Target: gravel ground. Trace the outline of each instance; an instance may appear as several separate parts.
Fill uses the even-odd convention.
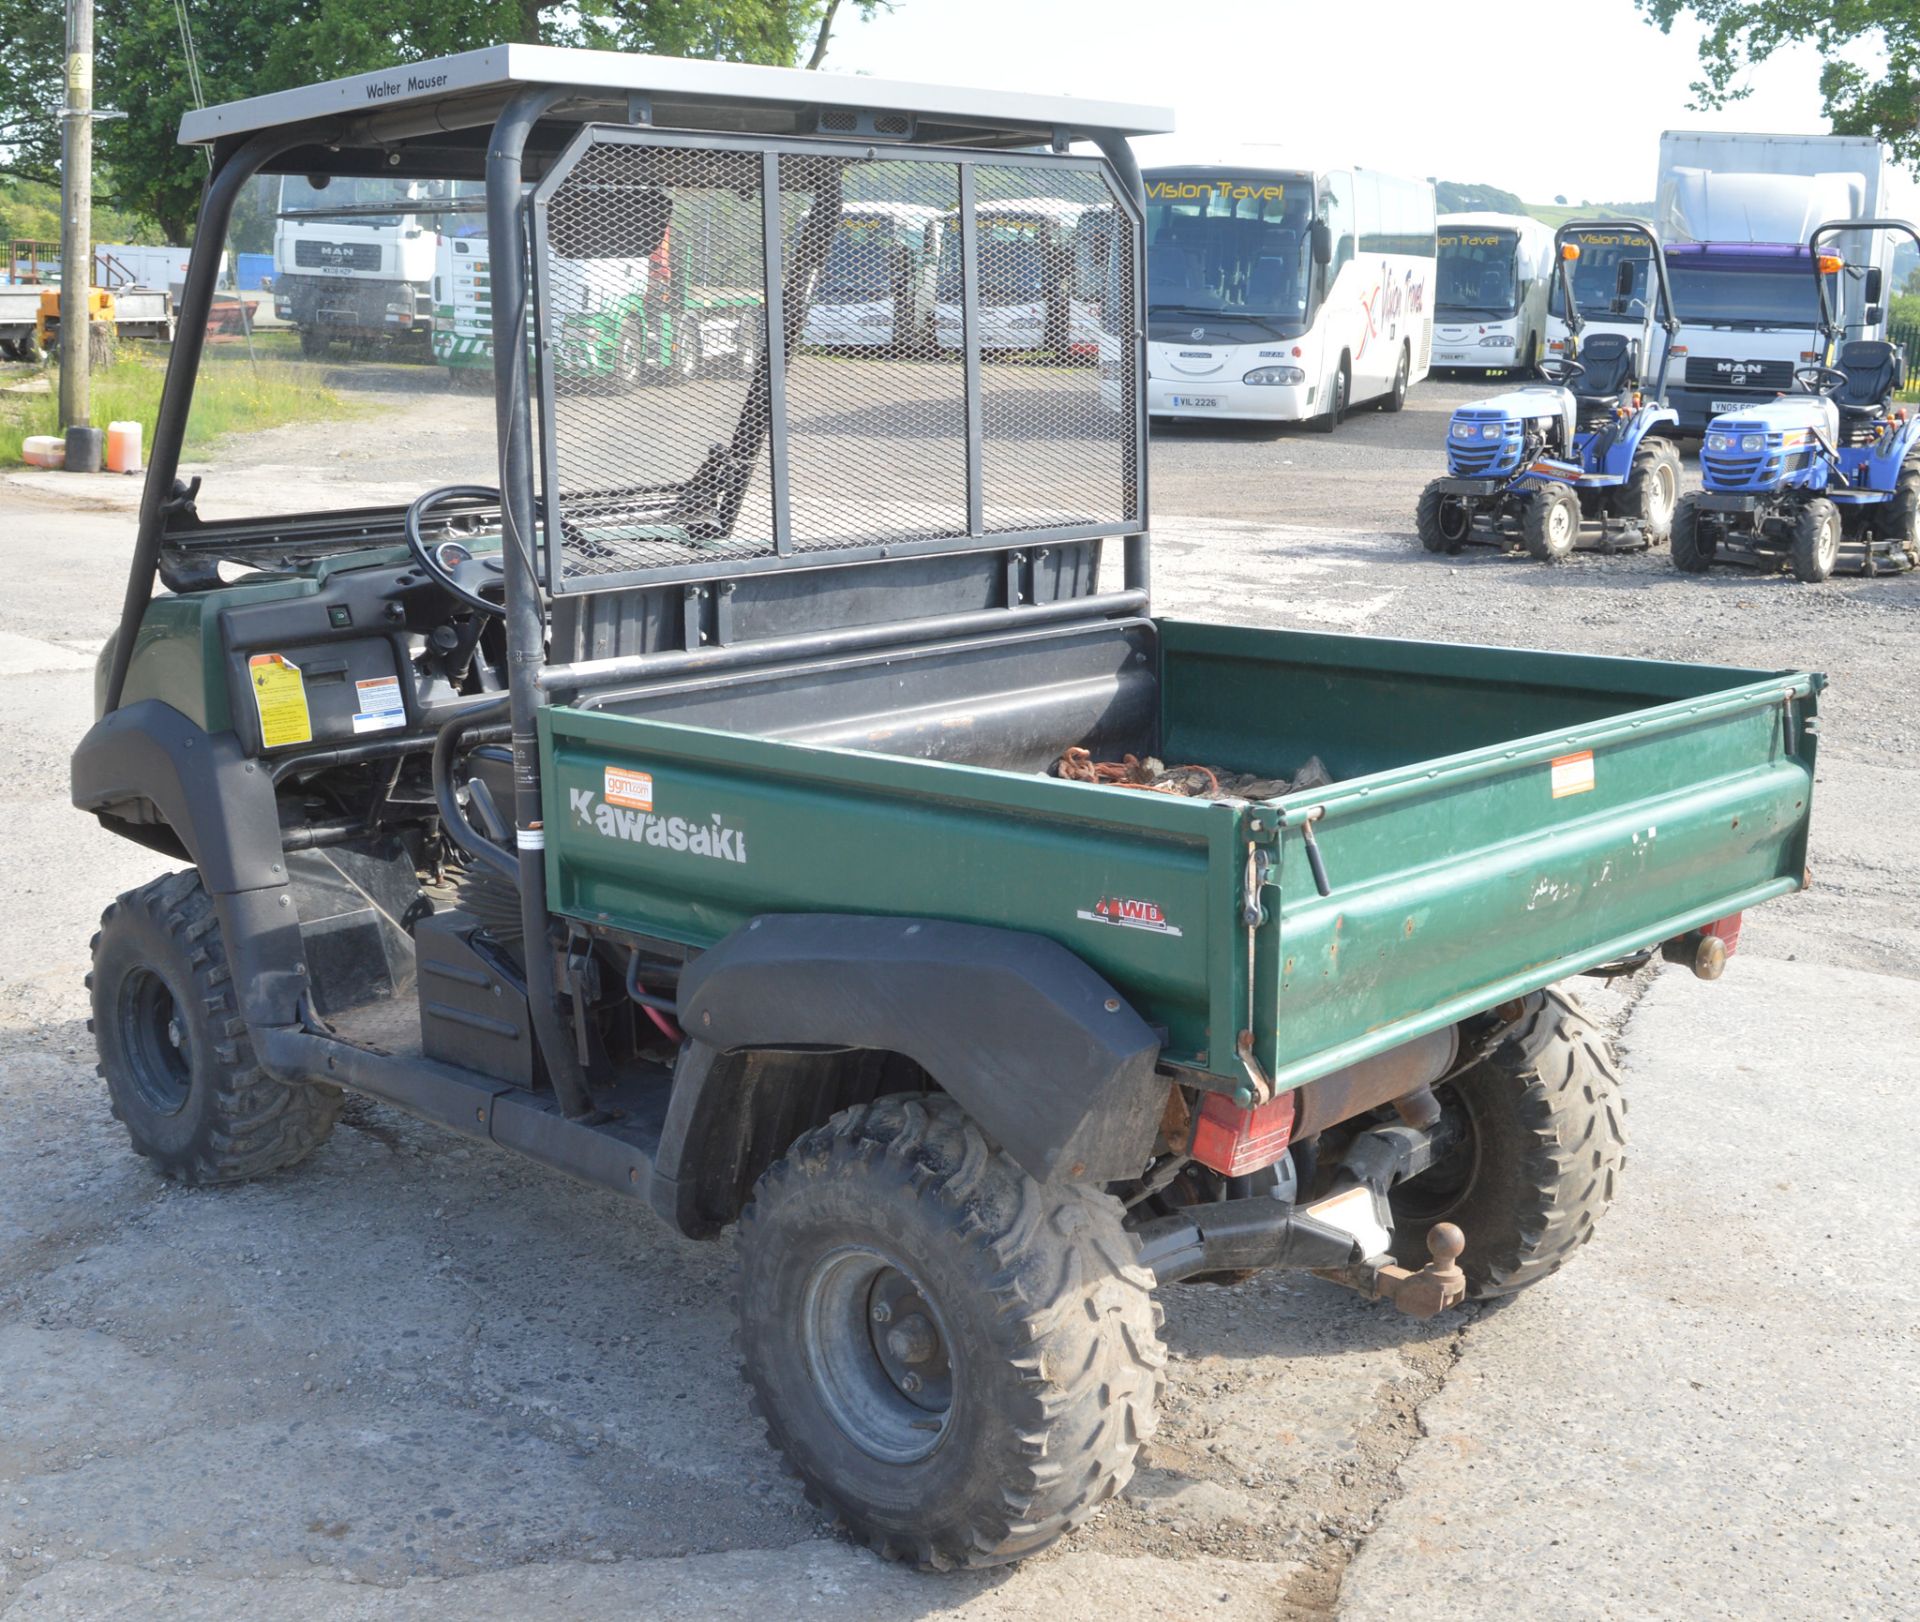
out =
[[[15,475],[0,483],[14,587],[0,603],[0,698],[16,765],[4,800],[16,841],[0,921],[0,1618],[761,1616],[1192,1617],[1449,1614],[1886,1616],[1912,1611],[1913,1438],[1896,1394],[1914,1385],[1913,1291],[1897,1264],[1915,1245],[1903,1084],[1913,1040],[1920,911],[1903,846],[1920,769],[1911,687],[1920,669],[1920,582],[1906,577],[1808,587],[1728,572],[1686,580],[1658,554],[1542,566],[1485,552],[1429,559],[1410,538],[1413,497],[1438,464],[1445,413],[1484,388],[1430,383],[1396,416],[1362,412],[1337,436],[1170,430],[1154,443],[1158,607],[1177,616],[1828,671],[1811,891],[1752,914],[1740,957],[1718,986],[1649,973],[1595,998],[1624,1041],[1638,1133],[1621,1209],[1577,1267],[1503,1308],[1417,1324],[1319,1282],[1283,1276],[1168,1293],[1172,1378],[1161,1427],[1126,1498],[1057,1550],[1006,1574],[928,1580],[882,1566],[837,1540],[798,1496],[751,1420],[728,1354],[727,1248],[686,1244],[623,1204],[361,1102],[308,1166],[242,1189],[199,1194],[162,1185],[130,1154],[94,1077],[80,981],[98,908],[160,867],[67,808],[66,755],[90,718],[91,655],[115,619],[135,482]],[[274,430],[231,446],[206,506],[377,499],[485,466],[491,406],[421,372],[372,396],[408,408],[328,430]]]

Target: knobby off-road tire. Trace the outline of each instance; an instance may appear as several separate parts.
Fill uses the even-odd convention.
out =
[[[1524,506],[1521,522],[1522,537],[1531,556],[1542,562],[1557,563],[1570,555],[1579,536],[1582,514],[1579,498],[1571,486],[1557,481],[1543,485]]]
[[[1813,498],[1805,503],[1792,519],[1791,566],[1796,578],[1805,583],[1818,583],[1830,578],[1839,555],[1842,524],[1838,506],[1824,498]]]
[[[1676,568],[1686,573],[1704,573],[1712,566],[1717,550],[1717,541],[1701,527],[1699,510],[1695,497],[1690,493],[1681,497],[1675,508],[1670,538],[1670,558]]]
[[[1628,477],[1615,504],[1617,516],[1637,520],[1643,525],[1649,548],[1670,541],[1680,494],[1682,467],[1679,451],[1669,439],[1656,436],[1645,439],[1634,455]]]
[[[1424,549],[1431,553],[1457,556],[1465,546],[1471,531],[1472,517],[1464,498],[1450,494],[1440,487],[1442,481],[1434,481],[1424,488],[1416,506],[1416,531]]]
[[[1626,1159],[1625,1102],[1610,1042],[1575,1000],[1553,989],[1528,996],[1524,1016],[1494,1052],[1438,1090],[1445,1110],[1467,1128],[1463,1145],[1427,1171],[1396,1188],[1391,1198],[1395,1221],[1393,1253],[1404,1266],[1419,1267],[1427,1261],[1426,1233],[1434,1221],[1454,1221],[1467,1237],[1462,1263],[1470,1298],[1483,1299],[1513,1293],[1554,1273],[1587,1241],[1612,1200]]]
[[[134,1148],[166,1176],[194,1186],[247,1180],[292,1165],[326,1141],[340,1113],[342,1092],[329,1084],[281,1082],[258,1067],[236,1001],[218,919],[195,871],[167,875],[121,897],[107,908],[92,943],[91,1021],[113,1114],[127,1126]]]
[[[1910,564],[1920,565],[1920,459],[1910,457],[1899,475],[1892,500],[1880,508],[1874,519],[1874,530],[1879,539],[1896,547],[1905,554]]]
[[[1139,1265],[1117,1201],[1096,1190],[1034,1181],[943,1095],[895,1095],[845,1111],[803,1137],[763,1175],[740,1225],[739,1345],[755,1408],[815,1502],[881,1555],[936,1569],[1000,1564],[1036,1552],[1084,1521],[1130,1479],[1139,1445],[1152,1433],[1165,1363],[1151,1273]]]

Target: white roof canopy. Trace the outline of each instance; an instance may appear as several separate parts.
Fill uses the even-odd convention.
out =
[[[442,129],[488,122],[488,111],[525,86],[552,86],[581,91],[580,101],[606,103],[633,94],[651,99],[662,127],[781,131],[796,129],[821,108],[908,115],[957,140],[975,129],[996,145],[1021,135],[1060,130],[1075,138],[1106,132],[1128,136],[1171,132],[1173,115],[1165,108],[885,80],[805,70],[510,43],[210,107],[185,115],[179,137],[185,144],[200,144],[318,120],[345,120],[377,139],[383,126],[410,136],[437,122]]]

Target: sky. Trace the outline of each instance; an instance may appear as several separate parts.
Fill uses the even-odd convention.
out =
[[[892,78],[1079,96],[1171,107],[1178,133],[1136,143],[1143,162],[1198,161],[1249,143],[1276,146],[1275,163],[1359,164],[1417,176],[1498,185],[1531,202],[1646,202],[1654,197],[1658,134],[1669,127],[1823,134],[1816,53],[1807,46],[1782,51],[1751,76],[1752,97],[1718,114],[1689,110],[1689,83],[1698,76],[1697,32],[1686,19],[1665,37],[1626,0],[1587,0],[1568,8],[1524,0],[1470,7],[1406,0],[1319,3],[1285,0],[900,0],[894,12],[839,24],[826,62],[829,69]]]

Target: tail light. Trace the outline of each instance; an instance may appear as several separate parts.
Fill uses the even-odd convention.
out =
[[[1294,1094],[1289,1091],[1265,1104],[1245,1109],[1236,1106],[1229,1095],[1212,1092],[1203,1102],[1196,1118],[1191,1157],[1225,1176],[1239,1176],[1272,1165],[1288,1152],[1295,1115]]]

